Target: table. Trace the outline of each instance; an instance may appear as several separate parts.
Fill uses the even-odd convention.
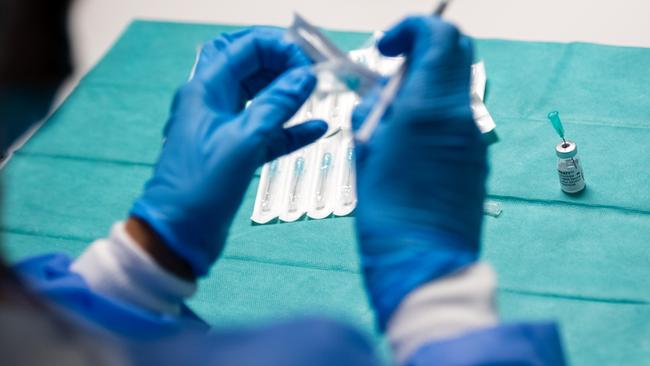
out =
[[[498,218],[485,217],[483,258],[495,265],[499,276],[498,303],[504,321],[547,319],[559,321],[569,360],[575,365],[609,365],[638,364],[650,358],[650,155],[648,148],[650,137],[650,49],[604,46],[582,43],[543,43],[477,39],[477,56],[485,61],[488,74],[487,106],[495,119],[501,141],[490,148],[491,170],[488,190],[490,198],[501,203],[505,212]],[[161,143],[161,133],[174,89],[185,80],[192,65],[196,46],[220,33],[240,28],[231,26],[134,21],[97,66],[89,72],[48,122],[12,159],[4,170],[5,190],[2,231],[10,260],[46,252],[63,251],[77,256],[93,239],[107,235],[111,223],[123,218],[151,171]],[[297,313],[324,313],[352,322],[375,338],[372,313],[365,297],[359,272],[351,217],[253,227],[249,221],[258,177],[253,181],[233,225],[224,256],[204,281],[190,305],[209,322],[219,327],[279,320]],[[560,191],[555,165],[554,147],[558,140],[545,117],[550,110],[559,110],[565,123],[567,137],[577,142],[583,163],[588,189],[581,197],[567,196]],[[330,36],[345,50],[360,46],[369,37],[366,33],[329,32]]]

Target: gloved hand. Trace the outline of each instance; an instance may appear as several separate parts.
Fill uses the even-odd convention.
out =
[[[297,46],[286,41],[281,30],[268,28],[254,28],[221,36],[204,46],[198,61],[193,79],[178,90],[171,109],[171,116],[164,130],[165,141],[153,175],[131,209],[131,215],[143,219],[151,226],[173,252],[187,261],[197,276],[205,275],[222,250],[231,223],[255,171],[260,165],[311,143],[323,134],[327,128],[325,121],[312,121],[284,129],[283,124],[294,115],[309,96],[316,84],[316,78],[308,68],[309,61]],[[254,97],[251,105],[244,110],[245,103]]]
[[[356,226],[367,290],[377,313],[380,328],[384,328],[392,313],[407,294],[422,284],[455,271],[475,261],[478,255],[487,170],[486,149],[474,122],[470,108],[470,79],[472,56],[472,42],[450,24],[433,17],[412,17],[403,21],[387,32],[378,44],[380,51],[387,56],[407,55],[408,69],[403,84],[394,101],[367,143],[357,143],[357,180],[358,202],[356,213]],[[353,126],[359,128],[377,98],[375,93],[362,101],[353,114]]]

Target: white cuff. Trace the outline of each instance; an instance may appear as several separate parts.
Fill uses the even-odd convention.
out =
[[[415,351],[425,344],[430,342],[460,335],[467,332],[495,325],[498,320],[494,298],[494,294],[496,286],[496,275],[489,264],[478,263],[452,274],[436,280],[422,286],[410,293],[402,302],[388,323],[387,334],[392,347],[395,362],[399,365],[404,364]]]
[[[92,289],[103,295],[128,303],[139,306],[155,313],[168,314],[180,314],[182,301],[195,293],[197,287],[196,283],[186,281],[163,269],[146,253],[133,240],[125,230],[124,223],[119,222],[113,225],[109,238],[96,240],[71,265],[71,270],[81,275]]]

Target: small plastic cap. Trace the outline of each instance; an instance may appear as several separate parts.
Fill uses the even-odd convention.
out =
[[[572,158],[573,157],[577,155],[577,145],[573,142],[568,140],[565,142],[561,142],[556,145],[556,154],[559,158],[564,159]]]

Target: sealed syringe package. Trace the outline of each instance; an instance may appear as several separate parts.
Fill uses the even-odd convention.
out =
[[[368,91],[381,85],[383,78],[395,72],[403,61],[400,57],[383,57],[374,46],[374,41],[369,42],[370,46],[347,54],[342,52],[317,29],[296,14],[293,26],[288,30],[289,36],[302,47],[315,64],[313,69],[317,72],[318,83],[314,92],[295,116],[286,123],[287,127],[315,118],[326,120],[329,126],[324,136],[316,142],[293,153],[265,164],[262,169],[251,219],[254,223],[265,224],[280,221],[291,222],[304,218],[321,219],[333,216],[345,216],[351,214],[356,206],[354,139],[350,120],[353,109]],[[482,62],[472,66],[471,106],[477,125],[489,143],[496,141],[495,125],[483,102],[487,80],[484,66]]]
[[[356,204],[353,150],[354,146],[350,118],[354,107],[358,102],[358,96],[344,87],[330,85],[338,81],[328,78],[319,78],[317,89],[294,117],[288,122],[287,127],[311,119],[317,118],[327,121],[329,126],[325,136],[314,143],[290,154],[265,164],[262,169],[253,212],[251,219],[254,223],[263,224],[276,221],[293,222],[306,216],[315,219],[322,219],[332,215],[345,216],[352,212]]]

